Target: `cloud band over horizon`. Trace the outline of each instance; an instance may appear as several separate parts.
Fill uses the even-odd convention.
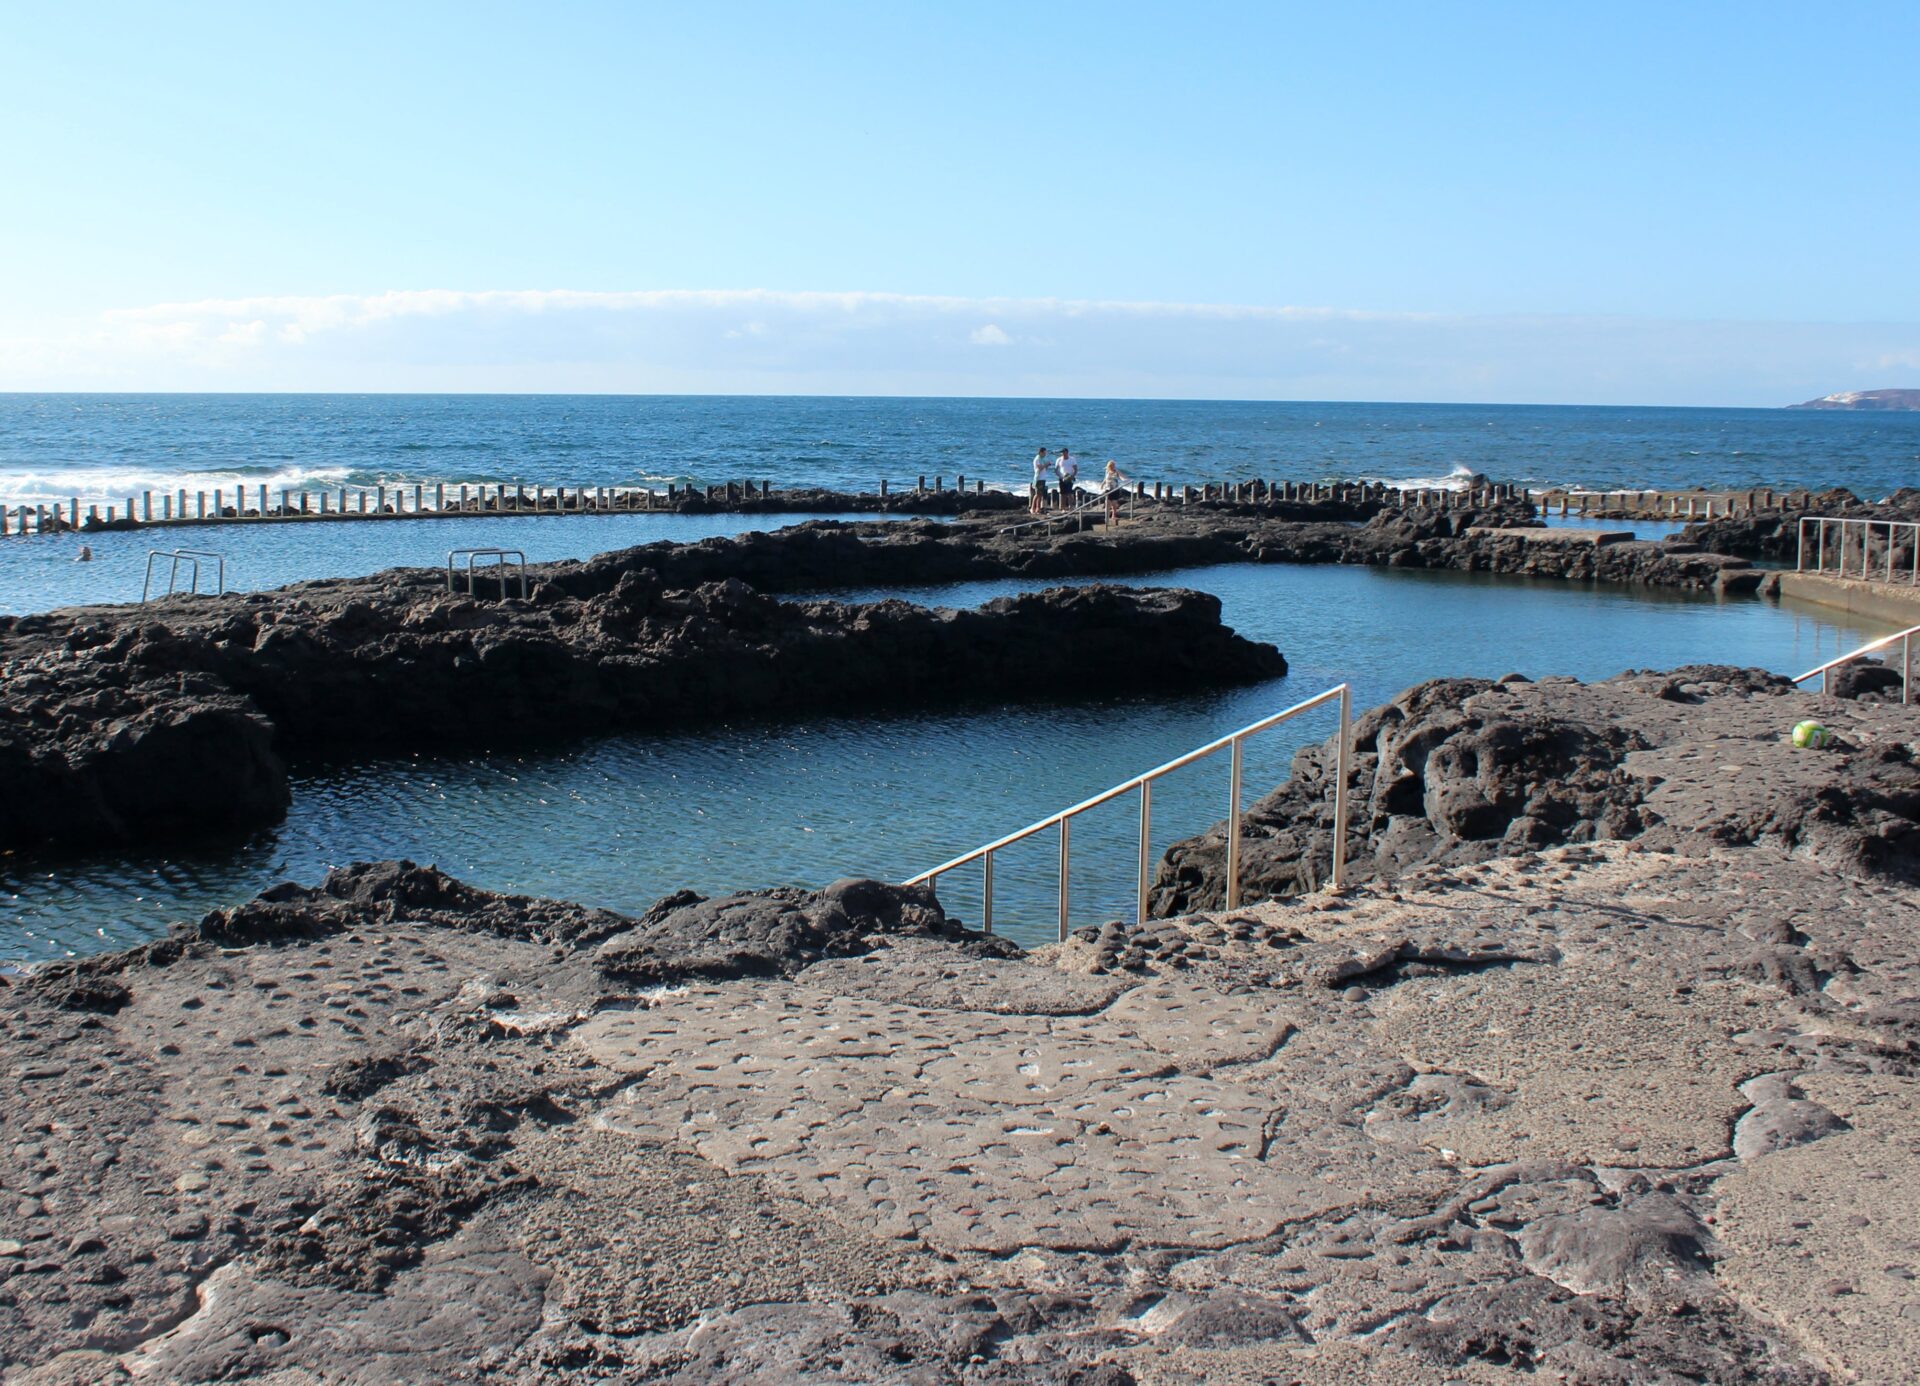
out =
[[[1311,307],[929,296],[868,292],[444,290],[216,299],[115,309],[88,320],[0,336],[0,390],[267,390],[996,395],[1782,405],[1841,389],[1901,385],[1920,378],[1920,328],[1912,324],[1714,322],[1561,315],[1472,316]]]

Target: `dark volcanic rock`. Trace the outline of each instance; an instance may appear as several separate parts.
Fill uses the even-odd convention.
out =
[[[435,575],[402,570],[372,578],[305,583],[270,593],[0,620],[8,696],[0,709],[0,772],[15,791],[0,810],[0,845],[122,843],[260,826],[277,820],[288,802],[284,757],[302,752],[492,744],[724,718],[926,706],[979,698],[1056,698],[1064,688],[1171,689],[1274,678],[1286,670],[1279,651],[1241,639],[1220,624],[1218,599],[1201,593],[1088,587],[1008,597],[969,611],[930,610],[893,600],[859,608],[831,602],[781,602],[732,579],[674,588],[649,570],[633,570],[584,599],[543,579],[529,601],[492,602],[449,594]]]
[[[1697,665],[1667,673],[1634,673],[1586,686],[1561,678],[1534,683],[1447,679],[1422,684],[1354,720],[1347,863],[1351,880],[1390,879],[1421,865],[1468,863],[1572,843],[1642,838],[1665,845],[1688,833],[1727,843],[1770,841],[1864,874],[1909,878],[1920,861],[1920,766],[1915,765],[1912,718],[1893,708],[1851,744],[1833,701],[1800,694],[1786,679],[1760,671]],[[1336,738],[1297,753],[1289,780],[1243,815],[1242,899],[1303,893],[1325,884],[1331,869]],[[1224,902],[1224,826],[1168,848],[1156,879],[1151,906],[1159,916],[1217,907]],[[1797,719],[1816,715],[1842,733],[1831,751],[1795,751],[1786,734]]]
[[[200,674],[137,671],[122,662],[126,647],[91,648],[82,643],[57,653],[6,656],[5,701],[0,707],[0,777],[10,788],[0,799],[0,844],[10,846],[36,842],[137,841],[151,838],[236,833],[278,820],[290,801],[286,765],[274,742],[274,728],[255,702]]]

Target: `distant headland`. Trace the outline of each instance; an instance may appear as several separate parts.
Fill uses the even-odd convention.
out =
[[[1878,389],[1874,390],[1839,392],[1789,407],[1800,409],[1819,409],[1920,411],[1920,389]]]

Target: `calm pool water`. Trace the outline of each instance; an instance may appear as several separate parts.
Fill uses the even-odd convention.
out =
[[[409,856],[490,888],[562,897],[633,911],[682,886],[708,892],[863,875],[899,880],[1342,680],[1353,683],[1356,712],[1424,678],[1448,674],[1604,677],[1625,668],[1721,661],[1796,673],[1881,633],[1806,607],[1478,575],[1337,567],[1231,566],[1170,573],[1142,584],[1199,586],[1220,595],[1232,626],[1280,645],[1293,665],[1288,678],[1252,688],[1166,700],[1114,700],[1098,687],[1062,687],[1055,705],[981,707],[932,715],[736,725],[669,735],[620,735],[558,751],[399,758],[348,766],[303,766],[288,821],[240,848],[46,864],[0,857],[0,958],[40,959],[128,944],[286,878],[314,882],[328,867],[358,859]],[[1075,923],[1130,916],[1136,804],[1128,797],[1078,821],[1073,834]],[[1043,835],[996,863],[996,918],[1001,930],[1030,943],[1053,935],[1055,840]],[[1184,770],[1155,789],[1156,850],[1221,818],[1226,808],[1226,762],[1220,757]],[[1247,749],[1248,800],[1282,780],[1293,749],[1332,732],[1329,710],[1256,739]],[[1039,584],[992,582],[912,591],[913,600],[962,606]],[[969,920],[979,919],[978,874],[967,872],[942,889],[943,902]],[[554,523],[555,534],[598,520]],[[520,524],[524,544],[542,526]],[[367,526],[385,537],[400,525]]]

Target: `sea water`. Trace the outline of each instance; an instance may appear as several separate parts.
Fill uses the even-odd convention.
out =
[[[150,395],[0,394],[0,502],[121,502],[146,490],[319,486],[520,481],[530,485],[705,484],[744,479],[870,492],[879,481],[962,475],[1023,489],[1033,449],[1068,447],[1096,467],[1112,456],[1130,477],[1183,483],[1245,479],[1441,481],[1465,471],[1535,486],[1641,489],[1847,486],[1872,499],[1914,482],[1920,471],[1920,413],[1623,407],[919,398],[420,395]]]

